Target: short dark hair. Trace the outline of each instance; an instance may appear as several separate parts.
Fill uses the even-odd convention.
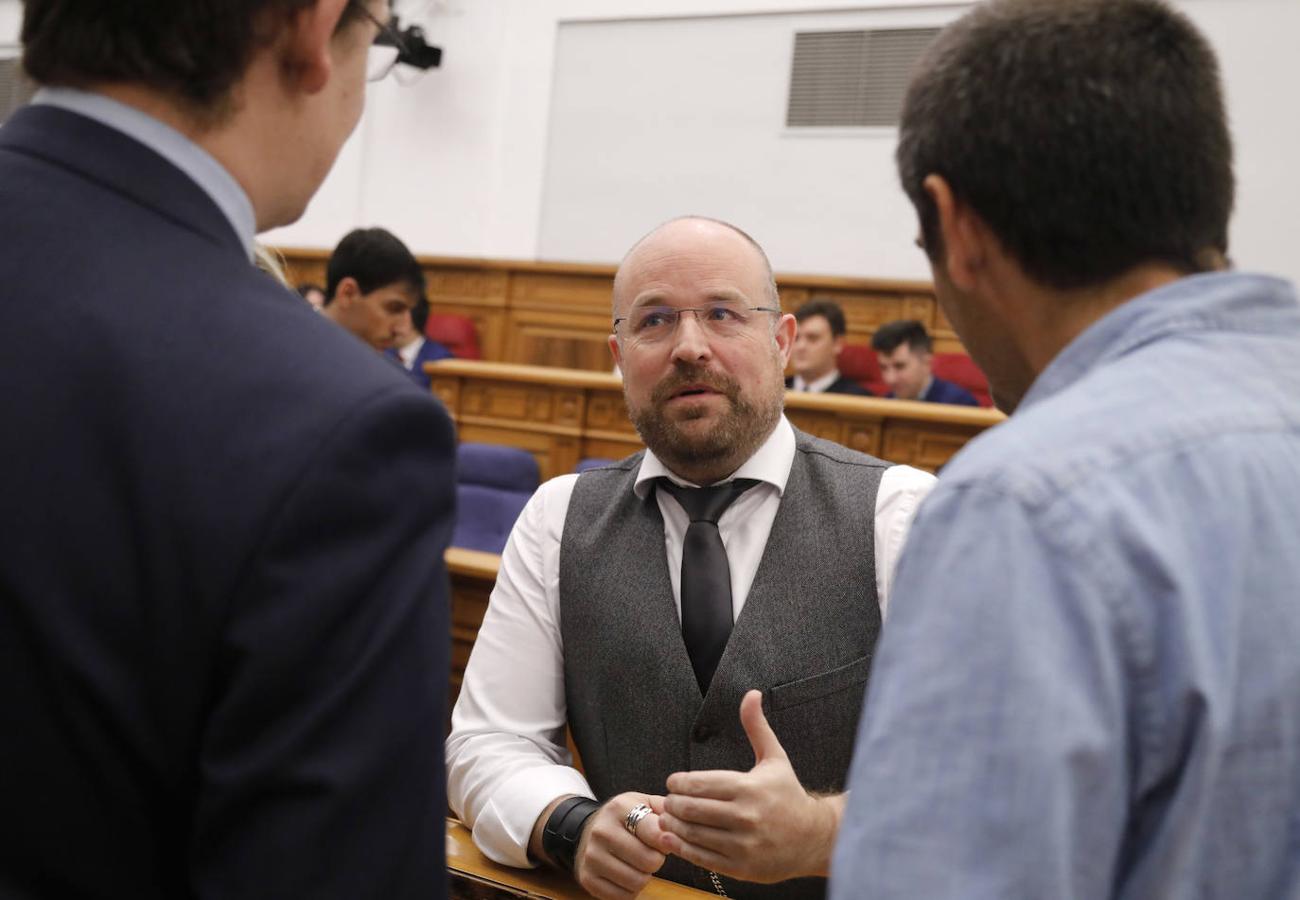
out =
[[[84,87],[100,82],[124,82],[143,85],[181,98],[197,110],[210,111],[225,104],[230,91],[248,67],[255,50],[273,40],[281,27],[295,12],[312,4],[314,0],[118,0],[25,0],[21,38],[24,48],[22,64],[26,73],[39,84]],[[365,15],[362,9],[349,2],[340,21],[340,27]]]
[[[331,254],[327,264],[326,306],[332,302],[340,282],[345,278],[355,279],[362,294],[393,284],[403,283],[409,286],[418,298],[424,294],[425,277],[419,264],[405,244],[384,228],[376,228],[351,230],[340,242]]]
[[[801,323],[810,317],[819,316],[825,318],[828,323],[833,337],[839,337],[846,334],[846,321],[842,308],[835,301],[824,298],[814,298],[801,306],[794,314],[797,321]]]
[[[411,311],[412,326],[418,334],[424,335],[430,310],[430,305],[427,298],[422,294],[418,299]]]
[[[928,174],[942,175],[958,200],[980,215],[1031,279],[1060,290],[1100,285],[1143,263],[1160,261],[1187,272],[1204,271],[1227,252],[1227,227],[1233,203],[1232,153],[1215,54],[1189,20],[1160,0],[992,0],[979,6],[943,31],[924,56],[904,100],[897,157],[902,186],[918,210],[926,250],[933,262],[942,258],[936,207],[921,185]]]
[[[888,354],[894,352],[899,346],[906,344],[916,353],[932,351],[932,340],[925,327],[920,321],[908,319],[892,321],[881,326],[876,330],[872,338],[872,346],[875,351]]]

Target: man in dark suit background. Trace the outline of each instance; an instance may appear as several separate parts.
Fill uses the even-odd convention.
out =
[[[961,386],[934,376],[931,369],[932,340],[922,323],[916,320],[897,320],[883,325],[873,334],[872,345],[877,354],[882,379],[891,387],[888,397],[902,399],[973,406],[979,403],[971,393]]]
[[[23,65],[43,90],[0,131],[0,417],[8,431],[0,450],[0,891],[4,897],[438,897],[444,887],[442,742],[447,666],[445,548],[453,509],[453,433],[446,414],[392,366],[253,267],[254,232],[298,218],[361,114],[369,48],[389,13],[379,0],[227,0],[106,4],[89,0],[26,0]]]
[[[870,392],[856,382],[840,373],[838,367],[838,358],[844,347],[846,331],[845,316],[840,306],[830,299],[813,299],[803,305],[794,313],[798,328],[791,355],[791,363],[795,374],[786,379],[786,388],[797,391],[835,393],[862,396],[872,396]]]

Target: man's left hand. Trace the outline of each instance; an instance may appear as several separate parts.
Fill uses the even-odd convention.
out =
[[[802,876],[827,875],[835,839],[844,810],[844,795],[818,797],[808,793],[800,784],[786,754],[762,712],[762,694],[754,689],[745,694],[740,707],[741,721],[755,754],[756,764],[749,772],[721,771],[680,772],[668,777],[668,794],[660,809],[660,848],[694,864],[746,881],[769,883]]]

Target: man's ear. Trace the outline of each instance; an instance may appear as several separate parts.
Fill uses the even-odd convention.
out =
[[[284,69],[298,90],[313,95],[324,89],[332,73],[334,64],[332,43],[342,16],[350,0],[316,0],[290,14],[284,28],[284,34],[280,44]]]
[[[957,288],[968,292],[974,288],[987,261],[989,233],[986,225],[967,205],[958,201],[946,179],[936,174],[930,174],[923,180],[923,187],[936,207],[944,258],[944,268],[948,277]]]
[[[358,283],[353,277],[344,277],[337,285],[333,304],[341,304],[341,308],[349,308],[358,297],[363,296]]]
[[[781,356],[782,368],[788,365],[797,331],[797,321],[791,313],[782,314],[777,323],[774,338]]]
[[[844,335],[834,336],[832,344],[834,354],[837,358],[841,354],[846,342],[846,339]]]
[[[615,366],[621,371],[623,370],[621,359],[621,350],[618,338],[616,334],[610,334],[608,338],[608,343]]]

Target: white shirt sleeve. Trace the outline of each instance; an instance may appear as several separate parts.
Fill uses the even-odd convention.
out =
[[[518,867],[534,867],[527,846],[536,820],[553,799],[572,794],[596,798],[584,777],[572,767],[565,740],[566,715],[558,596],[560,539],[576,475],[564,475],[545,483],[527,504],[510,535],[485,617],[470,656],[446,746],[449,804],[472,829],[475,844],[497,863]]]
[[[921,502],[936,485],[937,479],[932,474],[909,466],[896,465],[883,472],[877,495],[874,536],[877,592],[882,620],[886,618],[894,573],[914,517]]]

